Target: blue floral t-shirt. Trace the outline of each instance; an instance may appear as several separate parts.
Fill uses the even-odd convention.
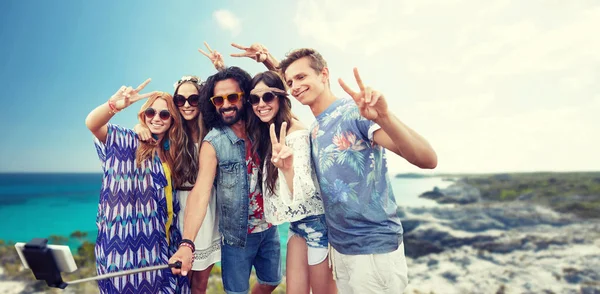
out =
[[[351,255],[385,253],[396,250],[400,244],[403,230],[396,211],[397,207],[387,172],[387,164],[384,149],[372,140],[373,132],[380,128],[377,124],[362,117],[354,101],[349,99],[338,99],[317,117],[311,128],[311,145],[312,155],[322,193],[329,232],[329,242],[339,253]]]

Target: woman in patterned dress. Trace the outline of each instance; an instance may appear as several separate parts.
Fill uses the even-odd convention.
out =
[[[330,293],[338,293],[327,261],[328,251],[327,226],[325,222],[323,203],[310,154],[309,130],[291,113],[291,102],[286,92],[284,84],[279,75],[273,71],[266,71],[255,76],[252,81],[252,88],[249,98],[251,109],[248,115],[248,130],[253,141],[260,143],[254,145],[260,157],[265,158],[262,170],[265,218],[273,225],[290,222],[288,237],[286,265],[286,288],[288,293]],[[274,130],[280,130],[279,140]]]
[[[181,212],[178,217],[179,231],[183,232],[184,213],[188,196],[196,180],[200,163],[198,159],[199,146],[207,132],[205,128],[199,106],[201,89],[202,85],[200,78],[193,76],[184,76],[175,83],[174,101],[183,124],[183,132],[182,142],[178,143],[179,151],[175,160],[175,167],[174,171],[179,177],[180,183],[176,183],[176,195],[181,207]],[[206,294],[210,273],[215,263],[221,260],[220,236],[216,214],[216,197],[211,197],[203,223],[196,237],[193,241],[195,246],[194,259],[191,274],[187,275],[190,280],[192,294]],[[133,128],[142,141],[152,140],[150,130],[139,123]]]
[[[182,123],[170,94],[162,92],[138,94],[150,82],[150,78],[136,88],[122,86],[109,100],[93,110],[86,118],[86,125],[95,137],[95,145],[103,168],[103,180],[97,216],[98,234],[95,249],[97,271],[98,275],[126,270],[166,264],[170,256],[176,251],[181,235],[177,225],[179,209],[179,203],[173,195],[173,181],[179,181],[177,174],[171,172],[178,149],[171,142],[180,142],[182,135]],[[101,293],[189,293],[188,278],[172,275],[170,268],[101,280],[97,283]],[[138,117],[141,124],[149,127],[155,138],[156,142],[141,142],[133,131],[109,123],[110,119],[118,112],[143,98],[148,98],[138,113]]]

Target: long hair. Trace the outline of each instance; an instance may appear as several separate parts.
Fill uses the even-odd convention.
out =
[[[200,108],[206,129],[211,129],[215,127],[221,127],[225,125],[215,107],[209,99],[214,96],[214,88],[217,82],[229,79],[235,80],[238,84],[240,88],[244,93],[244,97],[242,97],[243,105],[242,109],[240,109],[241,120],[245,121],[247,116],[245,111],[246,101],[249,95],[250,87],[250,82],[252,78],[247,72],[238,67],[232,66],[233,67],[228,67],[207,78],[205,85],[202,89],[200,103]]]
[[[159,148],[164,148],[165,142],[169,142],[170,147],[168,151],[164,152],[164,156],[167,164],[171,170],[174,170],[174,164],[178,147],[170,143],[180,141],[183,135],[182,128],[182,121],[179,115],[176,115],[178,110],[174,103],[171,95],[164,92],[157,92],[148,98],[146,102],[142,106],[138,113],[138,117],[140,124],[147,128],[144,111],[148,108],[158,99],[162,99],[166,101],[168,110],[171,114],[171,125],[159,142],[152,143],[140,141],[136,153],[136,164],[138,168],[141,168],[143,162],[148,159],[154,160],[154,157]],[[173,172],[172,176],[175,183],[181,182],[178,174]]]
[[[176,187],[180,187],[187,182],[194,184],[195,183],[199,169],[198,154],[200,149],[196,150],[193,138],[194,133],[198,134],[198,142],[200,146],[203,139],[207,132],[203,120],[203,116],[198,105],[198,115],[195,119],[197,123],[191,126],[186,122],[178,108],[177,111],[178,115],[182,123],[183,134],[180,139],[171,144],[177,146],[177,152],[174,163],[174,174],[178,174],[178,180],[175,184]],[[174,92],[173,96],[177,95],[181,85],[188,83],[193,85],[197,90],[199,97],[203,86],[198,78],[192,76],[192,79],[178,82]]]
[[[253,113],[250,106],[250,114],[248,114],[248,122],[247,127],[249,135],[253,142],[253,152],[257,152],[260,158],[264,160],[266,168],[264,171],[262,165],[259,169],[259,173],[262,178],[262,173],[266,173],[266,179],[267,188],[273,194],[278,177],[278,171],[271,161],[272,146],[270,136],[270,124],[262,121]],[[281,94],[276,94],[279,101],[279,110],[273,120],[275,127],[275,131],[278,138],[283,121],[287,123],[287,127],[286,132],[291,126],[291,122],[294,117],[291,111],[291,102],[288,96]],[[268,71],[255,75],[251,82],[251,90],[261,81],[269,87],[277,88],[286,91],[284,83],[280,76],[275,71]]]

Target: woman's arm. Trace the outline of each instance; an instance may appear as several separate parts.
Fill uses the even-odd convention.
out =
[[[147,80],[134,89],[131,87],[122,86],[118,91],[109,98],[108,102],[102,104],[90,112],[86,118],[85,124],[98,140],[105,144],[108,130],[107,125],[110,119],[118,112],[135,102],[141,99],[146,98],[154,94],[156,92],[152,92],[145,94],[138,94],[152,79],[147,79]]]

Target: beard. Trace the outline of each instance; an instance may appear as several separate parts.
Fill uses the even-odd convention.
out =
[[[219,116],[222,123],[228,126],[230,126],[238,122],[242,117],[242,115],[237,107],[232,107],[219,109]],[[234,109],[235,113],[234,116],[230,117],[224,117],[224,112],[229,111]]]

